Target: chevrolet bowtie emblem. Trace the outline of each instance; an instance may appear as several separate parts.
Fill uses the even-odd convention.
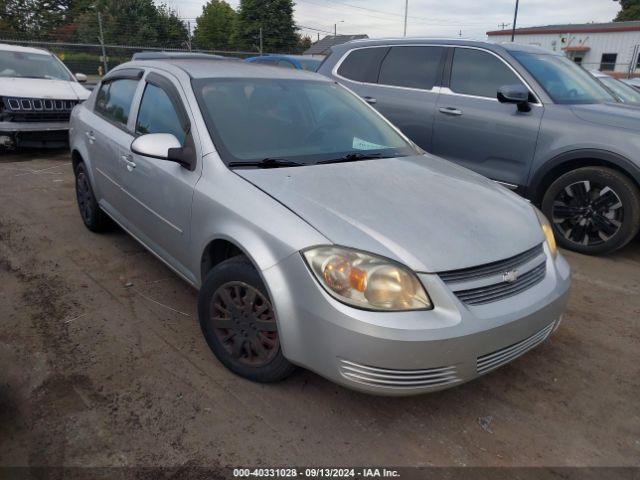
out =
[[[513,282],[517,281],[517,280],[519,276],[519,272],[516,270],[512,270],[510,271],[504,272],[502,276],[503,282],[513,283]]]

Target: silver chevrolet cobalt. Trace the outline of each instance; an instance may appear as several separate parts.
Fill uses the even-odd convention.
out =
[[[87,101],[73,110],[70,135],[79,209],[84,222],[91,231],[103,230],[112,219],[199,291],[198,312],[204,337],[219,361],[236,374],[261,383],[283,379],[298,365],[348,387],[376,394],[407,395],[442,389],[464,382],[502,366],[545,340],[558,327],[565,309],[570,281],[569,266],[557,250],[549,223],[533,205],[484,177],[423,152],[359,97],[331,80],[312,73],[235,62],[184,58],[126,63],[108,74]]]

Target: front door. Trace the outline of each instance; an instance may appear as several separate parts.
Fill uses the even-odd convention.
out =
[[[192,171],[174,162],[147,157],[133,153],[129,145],[123,152],[125,171],[123,178],[123,188],[128,204],[126,216],[133,233],[182,274],[192,280],[191,275],[185,266],[189,253],[191,209],[194,187],[200,175],[201,163]],[[184,147],[187,142],[192,149],[199,150],[196,146],[197,141],[190,127],[191,122],[188,116],[177,87],[166,78],[155,73],[149,73],[145,80],[146,84],[140,102],[135,123],[135,136],[153,133],[169,133],[174,135]]]
[[[540,125],[544,110],[542,104],[532,103],[530,112],[520,112],[516,105],[499,103],[496,93],[501,86],[519,84],[523,82],[504,61],[488,51],[461,47],[455,48],[451,62],[449,83],[446,79],[438,100],[433,136],[433,153],[464,166],[492,179],[516,186],[525,185],[535,152]]]

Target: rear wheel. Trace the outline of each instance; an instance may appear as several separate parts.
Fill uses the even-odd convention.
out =
[[[75,173],[75,182],[77,202],[82,219],[86,227],[93,232],[100,232],[106,230],[110,225],[110,220],[99,206],[95,198],[85,165],[80,163],[76,166]]]
[[[275,312],[267,291],[258,273],[249,260],[243,256],[238,256],[218,264],[208,275],[199,293],[198,305],[200,324],[207,343],[216,356],[228,369],[241,376],[257,382],[271,382],[284,379],[296,368],[286,360],[282,353]]]
[[[621,248],[634,238],[640,229],[640,193],[634,183],[622,173],[605,167],[585,167],[564,174],[552,183],[545,194],[542,203],[542,210],[552,223],[557,241],[564,248],[587,254],[600,254],[609,253]]]

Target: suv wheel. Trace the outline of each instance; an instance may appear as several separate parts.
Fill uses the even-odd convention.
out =
[[[296,368],[284,358],[281,350],[275,312],[266,289],[258,273],[249,260],[243,256],[238,256],[220,263],[209,273],[199,293],[198,302],[198,309],[200,324],[206,340],[210,348],[223,365],[235,373],[250,380],[260,382],[271,382],[284,379]]]
[[[106,230],[110,225],[110,219],[102,210],[99,206],[95,198],[84,163],[79,163],[75,170],[75,182],[77,202],[82,219],[86,227],[93,232],[100,232]]]
[[[603,167],[584,167],[564,174],[551,184],[544,196],[541,209],[553,224],[556,238],[560,246],[585,254],[598,254],[609,253],[621,248],[634,238],[640,229],[640,193],[634,183],[622,173]]]

